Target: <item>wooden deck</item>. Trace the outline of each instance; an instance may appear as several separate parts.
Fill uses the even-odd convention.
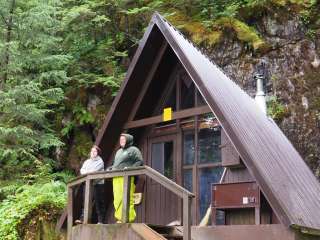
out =
[[[98,172],[85,175],[75,179],[68,183],[68,204],[66,218],[67,216],[67,230],[68,240],[77,239],[95,239],[95,238],[90,235],[96,236],[101,229],[101,231],[107,231],[100,236],[102,237],[109,232],[99,225],[90,225],[91,221],[93,203],[92,200],[92,190],[93,180],[102,179],[111,179],[114,177],[124,177],[123,193],[122,222],[126,224],[129,222],[129,200],[130,186],[129,181],[130,177],[144,175],[148,177],[176,195],[178,197],[182,199],[182,209],[183,230],[182,235],[184,240],[191,240],[191,202],[194,197],[193,194],[148,166],[144,166],[142,167],[132,168],[124,170]],[[75,187],[85,182],[84,217],[83,225],[74,227],[74,197]],[[130,236],[134,233],[129,234],[130,230],[121,230],[125,236]],[[103,226],[114,226],[113,228],[118,229],[120,225],[111,224]],[[143,223],[137,225],[133,224],[127,226],[144,226]],[[124,237],[120,238],[109,238],[112,239],[125,239]],[[82,234],[84,236],[88,236],[88,238],[81,238]],[[109,239],[108,234],[103,239]],[[63,223],[65,219],[61,219],[61,223]],[[92,230],[96,228],[100,230],[98,231]],[[100,239],[98,234],[97,239]],[[138,239],[145,239],[143,238],[135,238]],[[106,227],[109,229],[112,227]],[[72,235],[76,233],[76,236]]]
[[[103,224],[99,225],[93,224],[88,224],[86,225],[82,225],[74,226],[72,230],[72,240],[106,240],[104,239],[113,240],[149,240],[182,239],[182,235],[177,234],[174,227],[159,226],[157,227],[144,224]],[[192,227],[191,234],[191,238],[194,240],[271,240],[315,240],[320,238],[309,235],[302,235],[279,224],[274,224],[272,225],[244,225],[222,226],[198,227],[196,226]],[[167,230],[171,228],[171,232]]]
[[[133,240],[166,240],[163,236],[153,230],[145,224],[105,224],[101,225],[93,224],[83,224],[85,225],[80,225],[73,227],[72,232],[72,240],[106,240],[104,239],[113,240],[124,240],[128,239]]]

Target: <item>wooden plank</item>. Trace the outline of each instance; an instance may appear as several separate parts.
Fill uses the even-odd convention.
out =
[[[129,168],[125,170],[127,171],[122,170],[104,171],[95,172],[85,175],[78,177],[70,181],[69,180],[68,186],[71,187],[81,184],[83,182],[85,182],[86,178],[86,177],[90,179],[105,179],[112,178],[118,176],[122,176],[129,175],[133,176],[134,175],[143,175],[145,170],[144,166],[142,166],[140,167]]]
[[[73,189],[70,187],[68,187],[68,199],[67,210],[68,214],[67,227],[67,239],[70,240],[72,239],[72,235],[73,217]]]
[[[131,186],[130,181],[130,177],[128,176],[124,176],[123,189],[123,196],[122,213],[122,223],[127,223],[129,222],[129,218],[130,200],[130,190]]]
[[[186,240],[191,240],[191,197],[186,194],[184,194],[183,199],[183,239]]]
[[[206,105],[206,106],[197,107],[183,110],[179,111],[173,112],[172,116],[172,120],[180,119],[203,114],[211,112],[210,108]],[[153,124],[155,124],[163,122],[162,115],[158,115],[158,116],[148,118],[132,121],[130,121],[125,124],[124,129],[127,129],[141,127]]]
[[[255,209],[255,225],[260,225],[260,218],[261,220],[260,215],[260,206],[256,206]]]
[[[131,228],[140,236],[144,239],[153,240],[164,240],[167,238],[165,238],[155,231],[148,226],[144,224],[131,224]]]
[[[133,176],[141,175],[145,174],[145,170],[144,167],[141,167],[137,168],[129,168],[125,170],[109,171],[102,172],[98,173],[92,174],[87,175],[88,179],[108,179],[116,177]]]
[[[55,232],[58,233],[60,232],[62,228],[64,223],[65,223],[65,221],[68,217],[68,208],[66,208],[68,207],[64,208],[62,214],[59,219],[57,223],[55,228]]]
[[[92,181],[90,179],[86,179],[85,190],[84,208],[84,224],[87,224],[91,222],[92,210]]]
[[[181,128],[179,127],[178,126],[177,141],[176,153],[177,158],[176,163],[176,175],[177,173],[176,180],[177,184],[178,184],[181,186],[183,186],[183,172],[182,174],[183,157],[182,152],[183,154],[183,145],[182,140],[183,136]],[[177,207],[178,215],[178,219],[181,223],[182,221],[182,203],[180,199],[177,199],[178,204]],[[178,120],[178,125],[180,126],[180,120]]]
[[[85,176],[81,176],[76,178],[72,180],[68,183],[68,187],[73,187],[82,183],[85,182],[86,179],[84,178],[87,176],[83,175]]]
[[[154,124],[159,123],[163,121],[162,115],[157,115],[159,116],[151,117],[139,120],[131,121],[125,124],[124,129],[127,129],[141,127]]]

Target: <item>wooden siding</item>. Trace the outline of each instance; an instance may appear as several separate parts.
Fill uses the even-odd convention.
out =
[[[223,180],[223,183],[227,183],[242,182],[247,182],[254,181],[254,179],[250,174],[247,168],[237,168],[233,169],[227,168],[225,176]]]
[[[222,166],[227,167],[243,167],[243,165],[240,160],[240,157],[238,153],[234,147],[226,134],[224,130],[222,130],[221,133],[221,152],[222,162]]]

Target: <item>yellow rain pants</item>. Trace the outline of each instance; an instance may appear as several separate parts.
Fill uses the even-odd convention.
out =
[[[113,192],[114,200],[115,218],[119,221],[121,221],[122,217],[122,209],[123,203],[122,205],[123,193],[123,184],[124,180],[123,177],[116,177],[114,178],[113,179]],[[136,213],[134,207],[134,197],[133,197],[135,190],[134,177],[130,177],[130,182],[131,186],[130,191],[130,199],[129,218],[129,222],[133,222],[134,221],[136,217]]]

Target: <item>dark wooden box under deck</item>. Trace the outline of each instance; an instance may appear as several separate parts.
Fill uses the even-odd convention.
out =
[[[243,213],[245,212],[243,210],[247,209],[247,212],[252,212],[255,217],[254,224],[260,224],[260,191],[259,187],[256,182],[239,182],[237,183],[228,183],[212,184],[212,223],[216,226],[216,214],[217,210],[222,210],[230,213],[233,211],[242,209]],[[229,224],[226,221],[225,224]]]

